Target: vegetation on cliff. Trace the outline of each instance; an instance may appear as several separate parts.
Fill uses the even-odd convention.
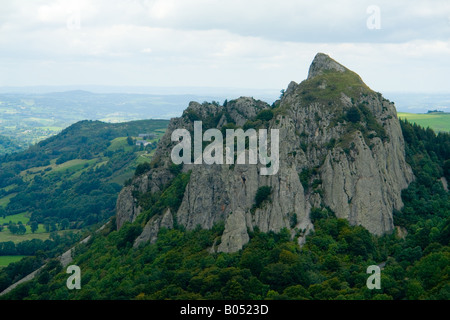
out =
[[[408,234],[403,239],[396,233],[380,237],[372,235],[362,227],[349,225],[347,221],[333,216],[332,212],[314,216],[315,231],[307,237],[306,243],[301,249],[291,238],[287,231],[263,233],[256,230],[250,233],[250,241],[241,251],[234,253],[209,253],[209,249],[224,230],[224,226],[219,224],[210,230],[196,229],[189,232],[178,226],[174,229],[162,229],[155,244],[143,244],[138,248],[132,247],[135,224],[127,224],[119,231],[115,230],[113,222],[87,244],[78,247],[74,263],[80,266],[82,271],[82,290],[68,291],[65,285],[67,275],[57,263],[49,265],[38,278],[21,286],[3,298],[8,299],[247,299],[450,299],[450,287],[448,283],[450,259],[450,199],[440,180],[448,162],[450,135],[444,133],[437,136],[432,131],[401,122],[405,137],[408,163],[412,166],[417,180],[403,192],[404,210],[395,213],[395,224],[404,227]],[[366,288],[367,266],[381,263],[381,290]]]

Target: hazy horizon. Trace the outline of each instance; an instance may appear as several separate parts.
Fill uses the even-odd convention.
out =
[[[245,96],[253,97],[271,104],[279,98],[281,89],[239,88],[209,87],[162,87],[140,86],[112,86],[90,85],[81,85],[77,86],[35,86],[13,87],[0,87],[0,95],[6,95],[10,94],[15,95],[46,95],[75,92],[78,91],[101,95],[115,94],[130,95],[137,95],[163,97],[179,96],[184,98],[184,105],[180,108],[187,108],[189,101],[205,102],[217,101],[222,102],[226,99],[230,100]],[[450,112],[450,92],[444,92],[438,93],[434,92],[403,92],[388,91],[380,93],[386,98],[395,103],[398,112],[424,113],[430,110],[437,110],[446,112]],[[73,100],[73,96],[69,97]]]

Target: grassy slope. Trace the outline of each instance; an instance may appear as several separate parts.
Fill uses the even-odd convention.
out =
[[[410,122],[415,123],[425,128],[429,127],[437,132],[440,131],[450,132],[450,113],[439,113],[421,114],[409,113],[399,112],[398,117],[402,119],[406,119]]]
[[[8,204],[11,198],[15,196],[17,194],[13,193],[11,194],[10,194],[2,198],[0,198],[0,207],[6,207]]]
[[[20,260],[26,256],[0,256],[0,268],[8,266],[10,263],[19,261]]]
[[[0,242],[6,242],[11,241],[15,243],[18,243],[22,241],[36,239],[45,240],[49,239],[50,233],[47,232],[42,224],[39,224],[38,229],[35,233],[31,233],[31,227],[27,224],[30,219],[28,213],[14,214],[16,215],[7,216],[4,218],[0,216],[0,225],[4,225],[4,229],[0,233]],[[6,224],[10,223],[8,222],[17,223],[22,222],[26,226],[27,232],[23,235],[15,235],[10,232],[7,228]]]
[[[26,182],[31,182],[37,175],[47,179],[55,175],[67,179],[73,179],[77,180],[80,175],[90,169],[95,169],[103,165],[107,165],[110,157],[106,156],[101,152],[89,160],[81,159],[73,159],[60,164],[56,164],[56,159],[51,159],[49,165],[41,166],[30,166],[26,169],[20,172],[20,177]],[[106,126],[114,128],[118,130],[122,129],[121,136],[110,140],[110,146],[105,151],[109,151],[116,152],[122,150],[129,152],[133,152],[134,146],[128,145],[126,136],[128,129],[132,134],[131,135],[134,139],[138,139],[137,133],[146,132],[155,132],[158,137],[148,142],[157,141],[163,134],[168,121],[140,121],[122,124],[115,124],[111,125],[98,123],[78,124],[79,130],[85,133],[80,133],[75,130],[74,134],[75,136],[92,134],[92,130],[98,132],[97,130],[90,129],[91,125],[99,127]],[[0,232],[0,242],[6,242],[10,241],[17,243],[27,240],[37,239],[44,240],[49,239],[50,235],[40,223],[37,232],[32,233],[28,224],[31,215],[27,212],[17,214],[8,216],[4,218],[0,216],[0,225],[4,226],[3,231]],[[121,184],[126,180],[133,176],[135,167],[140,163],[147,161],[150,162],[153,152],[143,151],[135,151],[136,158],[110,177],[111,182]],[[8,222],[17,223],[20,221],[27,227],[27,232],[23,235],[14,235],[8,230],[7,226]],[[64,149],[73,145],[73,140],[69,143],[61,143],[59,137],[53,137],[54,141],[52,146],[47,146],[49,154],[53,150],[60,150],[64,153]],[[5,209],[11,200],[18,193],[14,192],[0,197],[0,208]],[[0,257],[0,268],[18,260],[11,259],[10,257]],[[17,187],[16,183],[0,188],[1,191],[7,192]],[[58,231],[60,234],[68,231]],[[44,152],[42,149],[38,152]]]
[[[29,215],[26,213],[19,213],[21,214],[17,214],[4,217],[6,218],[0,217],[0,225],[7,224],[11,221],[12,223],[16,223],[21,222],[24,224],[28,223],[29,219]]]

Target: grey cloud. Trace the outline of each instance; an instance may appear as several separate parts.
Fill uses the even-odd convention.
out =
[[[371,83],[386,87],[405,85],[446,88],[446,79],[449,69],[448,56],[450,48],[450,10],[448,0],[424,1],[419,0],[379,1],[366,0],[360,1],[340,0],[334,1],[262,0],[62,0],[17,0],[1,2],[0,10],[0,85],[27,83],[80,83],[87,79],[96,83],[173,85],[175,80],[180,85],[255,86],[282,88],[291,80],[302,81],[306,75],[308,64],[316,52],[323,51],[357,71]],[[381,30],[367,29],[367,9],[371,4],[380,7]],[[416,82],[410,64],[422,67],[428,79],[424,84]],[[78,5],[79,10],[80,30],[69,30],[66,23],[76,11]]]
[[[276,1],[260,0],[226,0],[195,0],[191,1],[159,0],[99,0],[95,1],[83,1],[79,4],[81,21],[83,28],[92,28],[124,24],[184,30],[210,30],[219,29],[243,36],[250,36],[279,41],[304,42],[402,42],[420,39],[447,40],[450,36],[450,3],[446,0],[426,1],[422,0],[380,1],[365,0],[359,1],[339,0],[335,1],[283,0]],[[17,19],[20,15],[30,21],[34,21],[34,28],[63,26],[65,19],[69,18],[71,8],[76,7],[76,1],[69,1],[70,5],[62,5],[60,1],[40,1],[34,2],[19,0],[15,6],[6,4],[7,8],[0,14],[0,18],[12,24],[25,24],[25,19]],[[373,4],[380,8],[381,30],[371,30],[367,28],[367,21],[371,15],[366,9]],[[46,9],[45,5],[49,7],[49,13],[58,13],[61,17],[43,21],[37,17],[37,8]]]
[[[153,26],[181,29],[203,30],[210,29],[223,29],[239,35],[259,37],[278,41],[311,42],[403,42],[412,40],[425,39],[447,40],[450,36],[450,4],[447,0],[429,1],[420,0],[406,1],[374,1],[370,0],[356,1],[343,0],[333,1],[240,1],[232,0],[224,1],[194,1],[192,6],[186,0],[173,5],[167,12],[160,17],[152,11],[155,6],[155,1],[145,1],[148,18],[142,17],[141,22]],[[373,15],[366,10],[373,5],[377,6],[380,10],[381,30],[371,30],[367,28],[367,21]]]

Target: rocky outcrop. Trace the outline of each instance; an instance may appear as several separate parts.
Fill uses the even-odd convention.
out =
[[[249,240],[249,236],[247,230],[245,221],[246,221],[245,213],[242,209],[238,209],[229,215],[226,220],[225,230],[222,237],[221,242],[218,248],[218,251],[227,252],[234,252],[240,250]]]
[[[118,196],[116,207],[116,212],[119,214],[116,214],[116,223],[118,230],[122,227],[125,222],[133,222],[137,216],[140,212],[140,208],[137,206],[137,202],[133,195],[133,187],[128,186],[121,190]]]
[[[324,71],[332,71],[343,72],[347,70],[346,68],[332,59],[327,55],[322,53],[318,53],[315,57],[311,65],[310,66],[307,79],[310,79],[318,75],[323,74]]]
[[[264,102],[245,97],[230,101],[224,105],[192,102],[180,118],[173,118],[166,133],[161,140],[154,158],[152,171],[135,179],[131,186],[124,188],[119,197],[117,205],[117,228],[121,227],[125,221],[134,221],[141,210],[132,194],[161,191],[174,177],[170,153],[172,147],[171,134],[176,128],[184,128],[192,132],[194,120],[202,120],[211,128],[248,127],[278,129],[280,137],[279,150],[280,169],[275,175],[264,176],[260,174],[261,164],[183,165],[183,172],[192,171],[180,205],[175,212],[169,210],[146,221],[142,235],[135,241],[135,246],[147,241],[154,242],[160,229],[173,227],[174,221],[189,230],[199,227],[210,229],[217,223],[224,222],[225,227],[220,244],[215,247],[220,252],[234,252],[241,249],[249,240],[248,232],[257,229],[264,232],[277,232],[286,227],[301,246],[305,242],[305,235],[314,228],[309,216],[312,207],[330,209],[340,218],[344,218],[354,225],[362,225],[374,234],[380,235],[394,231],[392,211],[402,207],[401,192],[413,179],[412,171],[405,161],[403,137],[393,104],[368,88],[357,75],[324,54],[318,54],[311,65],[307,79],[299,84],[291,82],[280,100],[270,106]],[[260,206],[255,206],[255,194],[264,186],[270,187],[271,194]],[[273,117],[259,117],[262,111],[270,109]]]
[[[448,183],[445,177],[441,177],[441,179],[440,179],[442,184],[445,191],[446,191],[450,190],[448,188]]]
[[[142,243],[148,242],[152,243],[156,242],[159,231],[161,228],[165,228],[169,229],[173,228],[173,217],[170,209],[167,209],[162,216],[155,216],[150,219],[146,224],[141,234],[135,241],[133,246],[138,247]]]

